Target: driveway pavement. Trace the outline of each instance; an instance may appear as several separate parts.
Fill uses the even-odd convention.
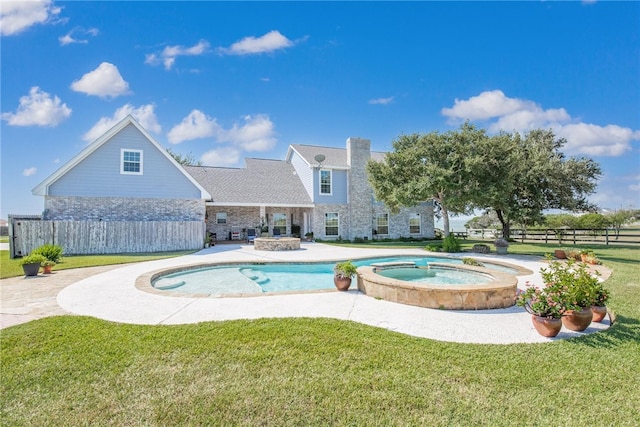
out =
[[[144,291],[136,287],[136,279],[143,275],[162,269],[203,263],[259,261],[316,261],[402,255],[426,255],[422,249],[359,249],[339,247],[315,243],[302,243],[301,250],[276,252],[258,251],[246,244],[218,245],[188,256],[126,265],[55,271],[50,275],[40,275],[35,278],[13,278],[0,280],[0,328],[52,315],[71,314],[91,316],[114,322],[155,325],[181,324],[214,321],[271,317],[324,317],[354,321],[414,336],[446,341],[495,344],[547,342],[592,333],[610,327],[608,319],[600,324],[594,323],[583,333],[563,329],[555,339],[541,337],[532,326],[529,314],[519,307],[503,309],[471,311],[434,310],[389,302],[368,297],[352,287],[348,292],[328,292],[231,298],[203,298],[162,295]],[[518,277],[520,288],[527,282],[542,283],[538,270],[546,264],[539,258],[512,255],[502,256],[485,256],[474,253],[474,257],[491,259],[520,265],[537,273]]]

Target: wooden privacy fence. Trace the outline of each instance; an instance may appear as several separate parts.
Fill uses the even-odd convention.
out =
[[[29,218],[11,218],[9,226],[10,257],[27,255],[34,249],[44,244],[55,244],[61,246],[67,255],[102,254],[156,252],[199,249],[203,247],[205,224],[200,221],[54,221]]]

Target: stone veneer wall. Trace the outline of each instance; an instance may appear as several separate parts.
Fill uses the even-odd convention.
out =
[[[347,160],[350,167],[348,174],[348,199],[350,223],[349,232],[344,237],[352,240],[356,238],[372,238],[372,225],[371,221],[372,201],[372,189],[369,183],[366,166],[370,158],[370,148],[371,144],[370,140],[361,138],[349,138],[347,141]]]
[[[109,221],[204,221],[205,213],[205,201],[198,199],[166,199],[144,198],[96,197],[52,196],[45,196],[45,211],[43,219],[48,220],[86,220]]]
[[[373,205],[372,227],[377,228],[376,214],[389,213],[389,235],[378,235],[377,238],[423,237],[422,238],[435,238],[434,225],[433,206],[430,202],[413,207],[407,208],[402,208],[398,214],[392,214],[386,206],[382,203],[376,201]],[[409,219],[411,213],[419,213],[421,221],[421,235],[410,234],[409,229]]]
[[[337,212],[339,216],[339,237],[347,238],[349,231],[349,209],[348,205],[336,205],[323,204],[317,205],[313,211],[312,218],[312,230],[314,234],[314,238],[326,239],[328,240],[337,239],[338,236],[325,236],[325,213],[333,213]]]

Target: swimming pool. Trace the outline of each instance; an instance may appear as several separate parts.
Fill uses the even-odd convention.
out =
[[[334,289],[333,278],[333,269],[335,262],[315,263],[256,263],[230,264],[198,268],[161,275],[152,280],[152,286],[156,289],[169,292],[215,296],[220,296],[232,294],[260,294],[274,292],[288,292],[315,291],[329,289]],[[381,264],[400,261],[405,262],[413,262],[417,266],[426,266],[432,262],[462,265],[462,261],[458,259],[442,257],[385,257],[362,259],[353,261],[358,267],[376,264]]]

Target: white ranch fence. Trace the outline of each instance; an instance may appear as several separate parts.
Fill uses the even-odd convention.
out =
[[[9,227],[10,257],[23,256],[40,246],[46,244],[54,244],[62,247],[65,255],[107,254],[126,253],[159,252],[202,249],[205,232],[205,223],[198,221],[59,221],[43,220],[32,217],[13,217],[9,216]]]

